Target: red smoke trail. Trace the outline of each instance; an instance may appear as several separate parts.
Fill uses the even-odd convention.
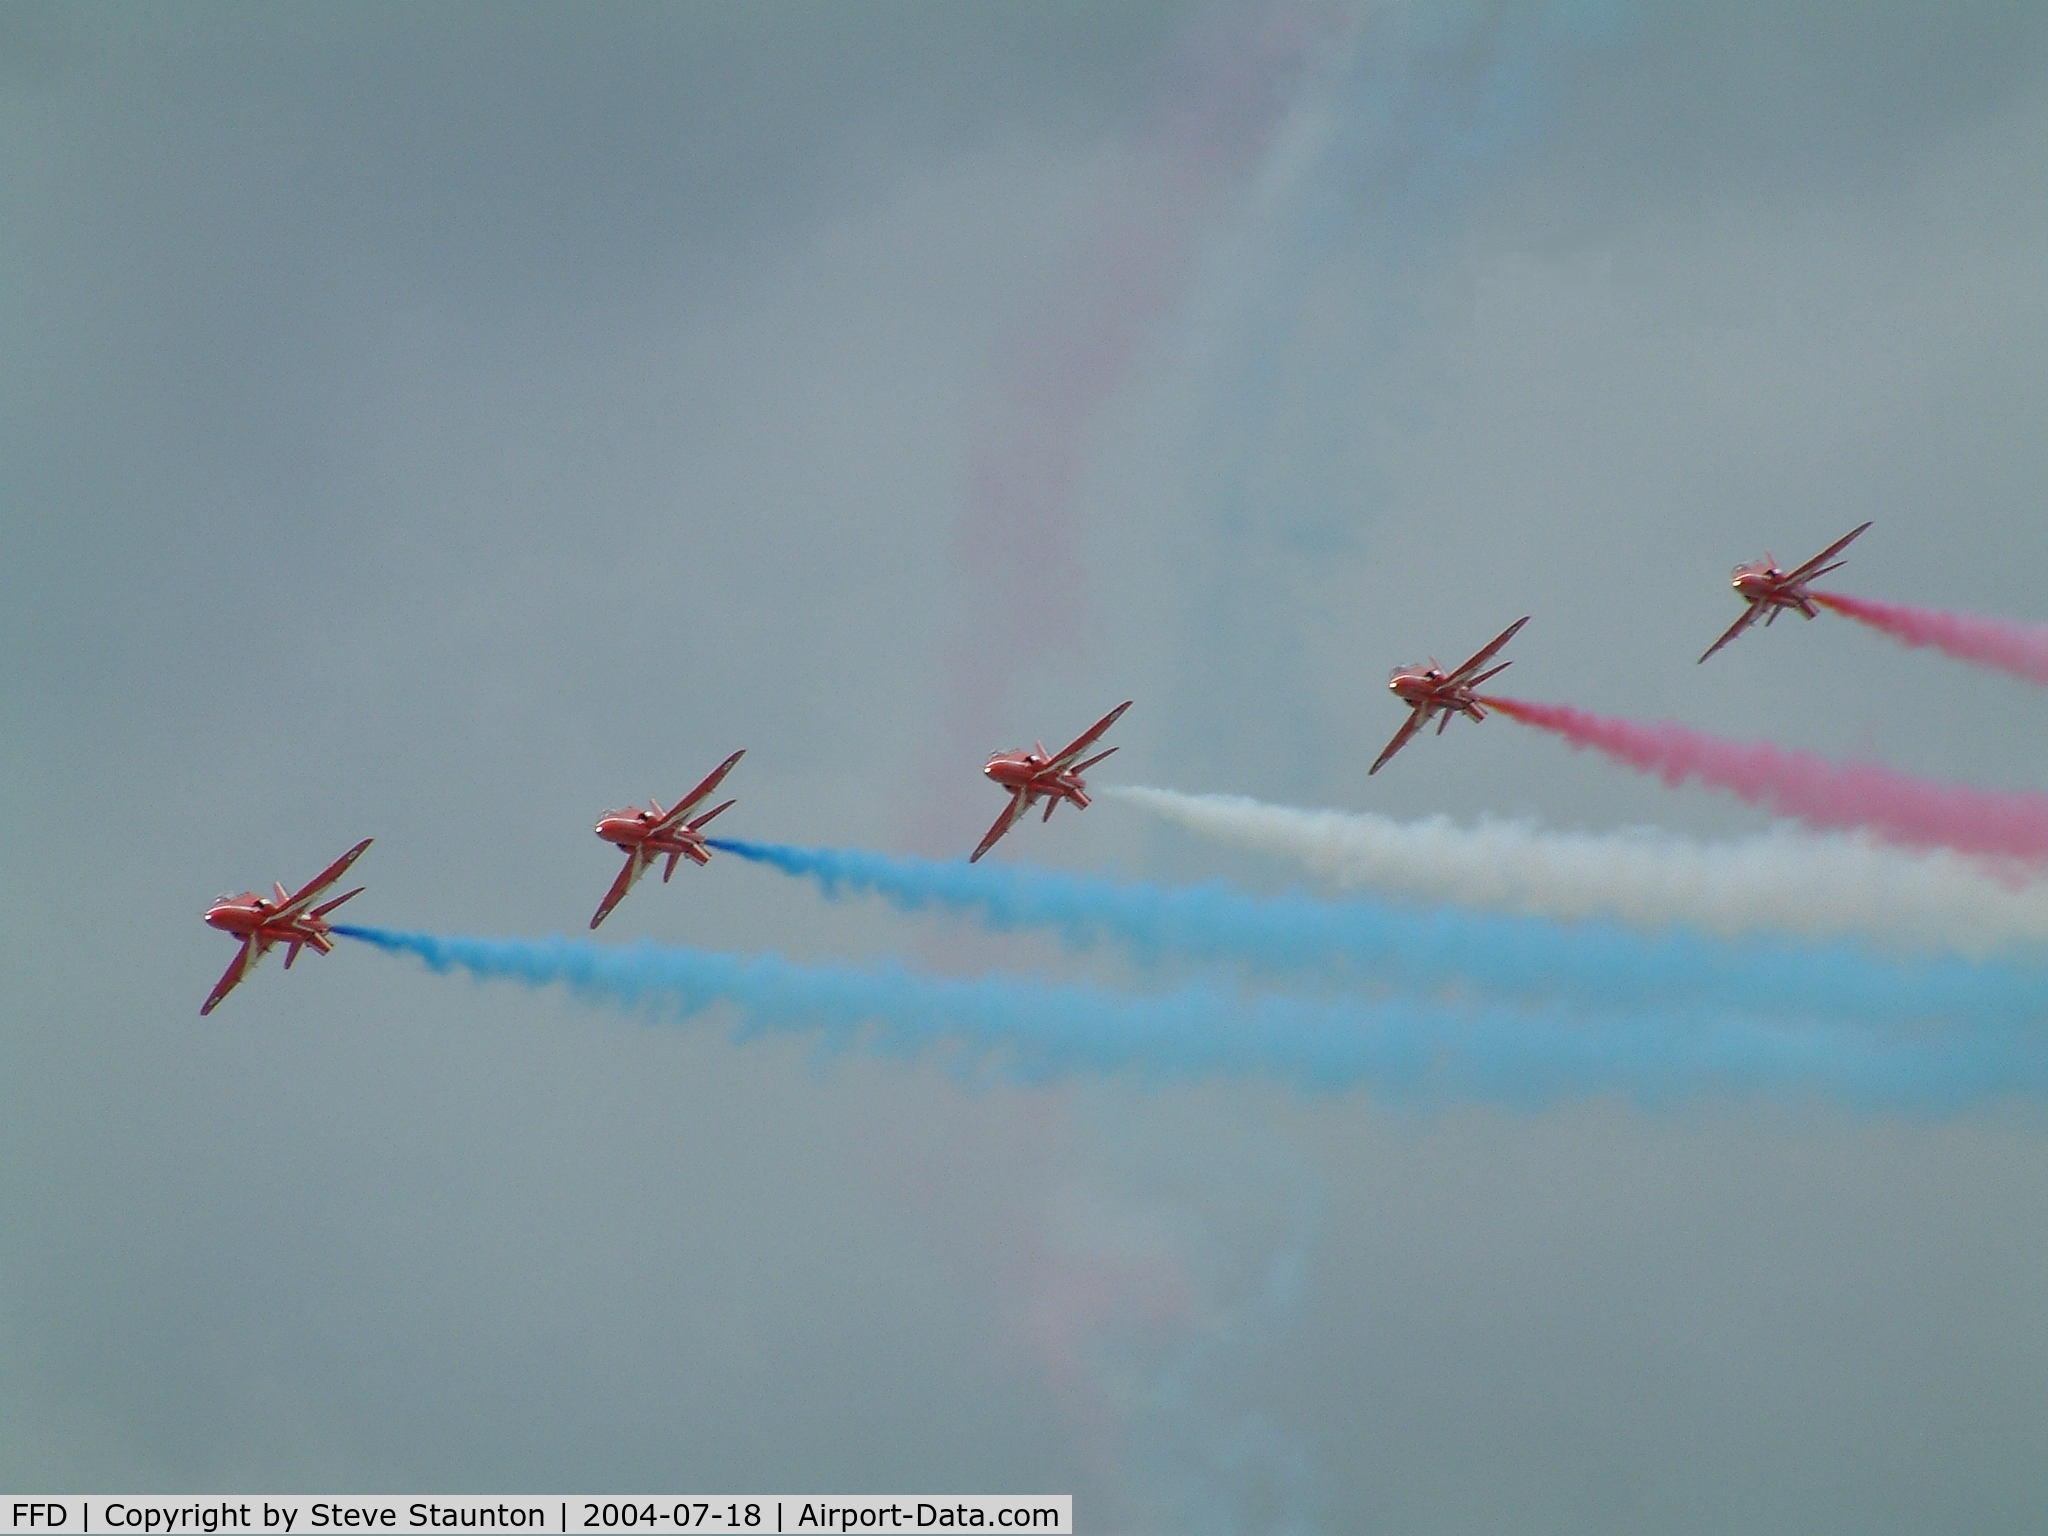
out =
[[[1815,592],[1812,596],[1817,603],[1870,626],[1911,647],[1930,646],[1958,659],[1999,670],[2034,683],[2048,685],[2048,626],[2032,625],[1985,617]]]
[[[1726,741],[1671,723],[1646,725],[1569,708],[1490,697],[1484,702],[1523,722],[1561,735],[1576,747],[1592,747],[1618,761],[1677,786],[1694,778],[1817,827],[1868,830],[1891,842],[1914,847],[1946,847],[1970,854],[2048,861],[2048,794],[1989,791],[1925,780],[1870,763],[1843,764],[1809,753]]]

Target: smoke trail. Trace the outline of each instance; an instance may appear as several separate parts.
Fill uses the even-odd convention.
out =
[[[1280,1418],[1242,1399],[1247,1380],[1243,1366],[1272,1346],[1292,1322],[1304,1292],[1322,1204],[1320,1181],[1291,1157],[1291,1199],[1263,1178],[1257,1193],[1273,1216],[1286,1209],[1289,1218],[1249,1294],[1236,1299],[1212,1292],[1185,1323],[1189,1336],[1176,1358],[1167,1361],[1141,1397],[1140,1441],[1153,1448],[1170,1480],[1162,1490],[1172,1515],[1167,1528],[1179,1531],[1305,1533],[1323,1529],[1320,1480],[1305,1446]]]
[[[1242,963],[1262,973],[1303,979],[1315,971],[1336,982],[1432,993],[1455,987],[1607,1011],[1647,1009],[1677,1015],[1742,1012],[1893,1024],[1941,1020],[2027,1025],[2048,1016],[2048,969],[1944,959],[1886,960],[1851,945],[1809,948],[1723,943],[1679,929],[1650,937],[1602,922],[1567,926],[1541,918],[1484,916],[1456,910],[1414,911],[1363,900],[1325,901],[1298,894],[1251,898],[1220,882],[1173,889],[1023,866],[932,861],[853,850],[803,849],[720,838],[713,846],[816,882],[830,896],[845,890],[872,892],[909,911],[932,906],[973,913],[994,929],[1045,928],[1080,946],[1110,938],[1147,960],[1169,953]]]
[[[1874,601],[1828,593],[1813,593],[1815,602],[1881,631],[1909,647],[1930,646],[1960,660],[1998,670],[2037,684],[2048,684],[2048,627],[1963,613]]]
[[[1129,379],[1161,323],[1181,305],[1205,231],[1264,154],[1302,73],[1342,18],[1314,5],[1256,3],[1208,6],[1180,31],[1133,137],[1133,164],[1104,195],[1062,270],[1002,342],[991,366],[991,408],[971,447],[957,550],[970,601],[963,618],[972,627],[947,653],[945,762],[1009,739],[1002,721],[1014,687],[1010,657],[1021,651],[1085,653],[1090,636],[1081,493],[1096,418]],[[968,814],[971,791],[950,773],[917,797],[938,828]]]
[[[1703,843],[1650,828],[1593,833],[1548,830],[1526,822],[1487,820],[1462,828],[1443,815],[1409,822],[1371,813],[1296,809],[1229,795],[1193,795],[1157,788],[1106,785],[1100,792],[1226,842],[1292,858],[1341,886],[1362,886],[1564,920],[1606,916],[1643,927],[1694,926],[1727,937],[1762,931],[1829,937],[1871,935],[1918,950],[1946,949],[1982,957],[2000,948],[2048,943],[2048,884],[2001,881],[1978,862],[1943,849],[1908,854],[1854,835],[1777,831],[1720,843]]]
[[[1643,25],[1642,9],[1617,0],[1524,0],[1516,5],[1405,3],[1353,4],[1351,22],[1309,72],[1241,213],[1213,237],[1183,325],[1186,378],[1199,388],[1178,454],[1184,468],[1170,540],[1178,554],[1179,651],[1200,661],[1178,674],[1178,704],[1158,719],[1205,719],[1217,695],[1253,702],[1243,730],[1202,750],[1238,761],[1250,742],[1300,740],[1294,717],[1313,717],[1293,611],[1307,583],[1331,579],[1333,557],[1359,555],[1361,538],[1395,497],[1387,461],[1373,444],[1395,424],[1454,409],[1455,386],[1417,343],[1443,315],[1431,285],[1473,258],[1458,242],[1471,210],[1544,143],[1550,124],[1571,105],[1600,52],[1623,45]],[[1188,505],[1200,514],[1200,539],[1189,537]]]
[[[1831,1024],[1784,1028],[1731,1014],[1707,1021],[1643,1014],[1593,1024],[1558,1010],[1479,1009],[1400,999],[1373,1002],[1239,994],[1206,985],[1137,997],[1000,975],[955,979],[914,975],[889,962],[863,966],[797,964],[774,954],[743,956],[640,943],[620,949],[557,937],[535,940],[450,937],[337,925],[334,932],[423,960],[430,969],[543,986],[561,982],[580,998],[689,1017],[723,1003],[742,1016],[741,1039],[768,1032],[815,1035],[825,1048],[906,1057],[944,1054],[962,1075],[1040,1082],[1080,1073],[1131,1074],[1151,1084],[1262,1078],[1313,1093],[1366,1088],[1383,1097],[1429,1102],[1468,1098],[1531,1109],[1560,1098],[1617,1093],[1650,1105],[1706,1093],[1830,1097],[1852,1105],[1946,1112],[1997,1097],[2048,1093],[2048,1032],[2007,1026],[1885,1032]]]
[[[1921,779],[1869,763],[1841,764],[1810,753],[1730,742],[1669,722],[1651,726],[1570,708],[1492,697],[1484,701],[1517,720],[1563,736],[1576,747],[1593,747],[1615,760],[1679,786],[1692,777],[1821,828],[1864,829],[1902,845],[2033,861],[2048,859],[2048,795],[2026,792],[1997,792]]]

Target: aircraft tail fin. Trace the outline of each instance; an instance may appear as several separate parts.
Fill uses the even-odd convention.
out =
[[[692,832],[700,829],[714,818],[736,803],[736,799],[729,799],[690,822],[688,826]]]
[[[358,887],[330,901],[315,909],[309,915],[316,918],[323,917],[330,912],[355,896],[361,894],[365,887]]]

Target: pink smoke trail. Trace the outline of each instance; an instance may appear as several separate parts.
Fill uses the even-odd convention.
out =
[[[1969,854],[2036,861],[2048,860],[2048,795],[2025,792],[1997,792],[1921,779],[1870,763],[1840,763],[1809,753],[1726,741],[1671,723],[1645,725],[1561,706],[1490,697],[1483,702],[1524,723],[1556,733],[1576,747],[1589,747],[1675,787],[1694,778],[1817,827],[1867,830],[1890,842],[1918,848],[1945,847]]]
[[[2048,685],[2048,627],[1974,615],[1816,592],[1811,595],[1817,603],[1881,631],[1909,647],[1930,646],[1960,660],[1999,670],[2033,683]]]
[[[1093,418],[1125,380],[1156,325],[1179,304],[1200,240],[1231,187],[1254,167],[1287,105],[1308,51],[1328,24],[1295,3],[1211,8],[1180,37],[1160,92],[1138,136],[1139,155],[1131,176],[1111,191],[1073,252],[1069,269],[1011,335],[995,365],[996,408],[987,434],[973,449],[960,552],[975,590],[977,635],[1000,656],[969,653],[978,675],[966,695],[970,707],[986,695],[986,671],[1002,675],[1019,655],[1074,642],[1073,629],[1084,621],[1086,576],[1080,561],[1077,494]]]
[[[985,753],[1065,728],[1058,721],[1017,720],[1012,709],[1016,675],[1053,657],[1087,655],[1093,620],[1080,494],[1094,427],[1103,408],[1127,382],[1152,338],[1183,301],[1205,235],[1226,212],[1231,194],[1257,169],[1316,47],[1339,29],[1341,17],[1312,0],[1254,0],[1207,7],[1181,32],[1132,141],[1132,165],[1083,224],[1064,268],[1000,346],[991,366],[989,416],[969,454],[964,515],[957,536],[969,632],[956,636],[945,667],[943,739],[934,754],[948,769],[918,793],[912,837],[936,851],[975,834],[995,813],[975,769]]]

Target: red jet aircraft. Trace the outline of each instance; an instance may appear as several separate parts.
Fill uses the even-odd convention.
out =
[[[1454,714],[1464,714],[1477,721],[1486,718],[1482,704],[1475,693],[1477,687],[1512,664],[1506,661],[1483,672],[1479,671],[1529,620],[1525,615],[1455,670],[1445,673],[1433,659],[1427,667],[1400,668],[1392,673],[1388,687],[1399,699],[1411,707],[1411,715],[1368,771],[1373,775],[1437,714],[1442,713],[1436,730],[1440,736]]]
[[[628,854],[626,863],[589,923],[594,931],[647,869],[665,855],[668,861],[663,878],[665,884],[672,876],[680,859],[686,856],[701,866],[708,863],[712,856],[700,829],[736,802],[730,799],[686,823],[682,818],[708,797],[745,753],[737,750],[682,800],[665,812],[656,799],[646,808],[607,812],[594,828],[597,836]]]
[[[1866,522],[1790,573],[1780,572],[1768,551],[1760,562],[1735,566],[1730,584],[1748,606],[1730,628],[1698,659],[1702,663],[1762,616],[1768,628],[1780,610],[1797,609],[1809,620],[1817,616],[1817,610],[1807,589],[1809,582],[1847,562],[1826,564],[1873,524]]]
[[[241,937],[242,947],[199,1012],[206,1016],[250,972],[272,946],[281,943],[289,945],[285,966],[288,970],[304,945],[324,954],[333,950],[326,914],[362,891],[361,886],[308,911],[313,900],[337,881],[373,841],[365,838],[294,895],[287,896],[281,884],[274,884],[274,898],[249,891],[235,897],[220,897],[205,914],[207,924]]]
[[[1030,753],[1022,750],[992,754],[983,772],[1012,795],[1011,802],[994,823],[969,858],[974,863],[1030,811],[1041,796],[1048,799],[1043,819],[1047,822],[1060,800],[1069,800],[1081,809],[1091,804],[1080,774],[1117,750],[1113,747],[1076,764],[1075,759],[1114,724],[1133,701],[1123,702],[1057,755],[1048,756],[1041,742]]]

